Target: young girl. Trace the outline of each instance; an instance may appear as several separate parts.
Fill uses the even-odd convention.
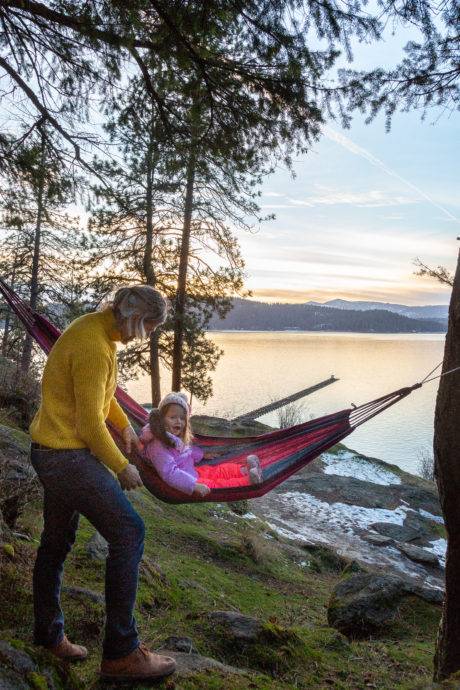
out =
[[[194,466],[204,457],[202,449],[193,445],[189,419],[190,409],[185,394],[172,392],[161,400],[157,409],[152,410],[148,424],[143,428],[140,438],[144,445],[144,457],[151,462],[162,479],[171,486],[189,495],[207,496],[212,488],[221,488],[260,483],[263,479],[259,460],[256,455],[248,455],[244,463],[225,463],[212,467],[207,466],[199,467]]]

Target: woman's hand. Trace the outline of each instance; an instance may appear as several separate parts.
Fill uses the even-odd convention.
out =
[[[196,483],[194,489],[193,494],[198,496],[203,497],[209,494],[210,492],[210,488],[204,484],[200,483]]]
[[[131,426],[127,426],[122,432],[122,438],[125,445],[125,448],[128,455],[130,454],[132,449],[133,443],[139,452],[143,450],[143,446],[136,433]]]
[[[136,467],[132,464],[128,464],[126,468],[120,472],[117,476],[121,486],[125,490],[130,490],[142,487],[143,485],[140,475]]]

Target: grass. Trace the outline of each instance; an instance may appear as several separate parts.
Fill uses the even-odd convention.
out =
[[[156,687],[187,690],[220,690],[312,688],[407,690],[431,675],[432,655],[440,610],[416,599],[405,600],[395,623],[378,637],[350,642],[326,624],[326,607],[332,590],[341,575],[342,562],[321,549],[305,551],[304,566],[281,541],[266,533],[260,521],[245,521],[223,506],[196,505],[174,506],[162,504],[144,491],[133,496],[133,501],[145,520],[147,533],[144,563],[141,572],[136,616],[142,638],[156,648],[170,635],[191,637],[199,653],[248,671],[241,675],[223,675],[215,670],[198,673],[183,679],[166,681]],[[12,636],[30,644],[32,619],[31,571],[37,542],[16,541],[14,560],[1,555],[0,566],[1,636]],[[103,607],[86,599],[78,600],[64,593],[63,601],[68,636],[88,646],[91,656],[75,669],[85,688],[99,688],[97,674],[103,631]],[[65,583],[99,592],[103,590],[104,564],[89,559],[85,546],[94,530],[83,518],[76,544],[67,561]],[[207,614],[215,610],[236,610],[264,621],[263,634],[252,644],[236,644],[224,630],[211,623]],[[23,515],[18,530],[38,541],[41,525],[40,505],[31,505]]]

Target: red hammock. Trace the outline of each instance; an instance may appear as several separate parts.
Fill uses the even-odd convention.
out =
[[[134,454],[129,458],[138,467],[144,484],[151,493],[163,501],[170,503],[213,502],[227,502],[259,497],[267,493],[321,454],[342,440],[357,427],[405,397],[423,384],[418,383],[413,386],[402,388],[358,407],[353,407],[285,429],[277,430],[263,435],[240,438],[213,437],[196,434],[195,439],[198,445],[215,455],[199,464],[214,466],[227,462],[243,462],[248,454],[256,453],[261,462],[263,479],[261,484],[213,489],[206,497],[190,496],[178,491],[164,482],[151,465],[146,463],[140,454]],[[0,278],[0,290],[7,302],[45,353],[49,352],[60,334],[59,330],[43,316],[35,312]],[[145,409],[118,387],[115,396],[136,428],[146,424],[148,415]],[[115,440],[121,449],[121,440],[116,429],[108,425]]]

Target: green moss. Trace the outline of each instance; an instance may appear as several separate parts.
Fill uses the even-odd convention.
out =
[[[6,543],[2,545],[2,551],[6,556],[12,560],[14,560],[15,554],[15,550],[13,545],[8,543]]]
[[[15,639],[11,639],[13,640],[9,640],[9,644],[16,649],[23,651],[26,647],[26,644],[21,640]]]
[[[32,595],[30,583],[31,573],[22,561],[22,553],[19,552],[15,561],[0,561],[0,590],[1,614],[2,628],[13,632],[14,637],[24,637],[29,634],[32,618]]]
[[[338,574],[343,572],[344,568],[347,564],[347,561],[329,548],[318,545],[319,546],[305,547],[305,550],[310,560],[310,564],[309,569],[315,573],[334,573]]]
[[[48,690],[48,682],[44,675],[34,672],[29,672],[27,675],[27,679],[31,686],[36,690]]]
[[[30,444],[30,436],[26,433],[15,426],[13,426],[13,422],[9,424],[7,419],[2,419],[3,424],[0,424],[0,436],[2,432],[13,437],[15,440],[23,450],[28,451]]]
[[[432,530],[442,538],[447,539],[447,533],[446,529],[444,525],[433,521],[431,524]]]

